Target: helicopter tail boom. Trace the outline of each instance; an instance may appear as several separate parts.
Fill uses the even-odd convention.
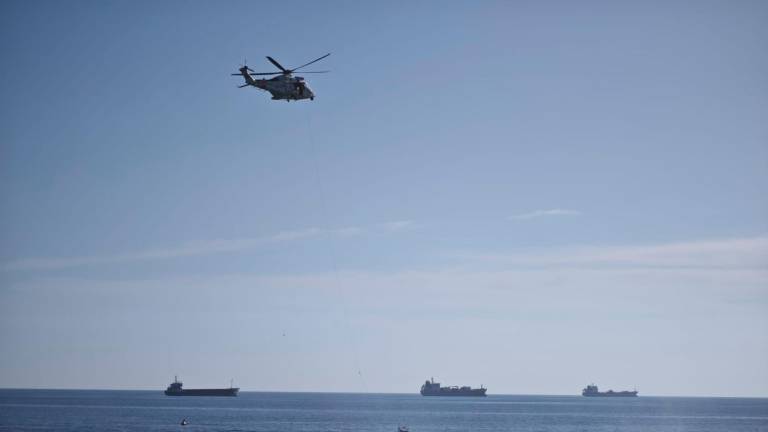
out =
[[[234,76],[242,76],[245,80],[245,84],[241,86],[237,86],[240,88],[245,87],[250,85],[255,87],[256,83],[252,76],[250,75],[247,67],[241,67],[239,70],[240,73],[235,74],[235,73],[231,74]]]

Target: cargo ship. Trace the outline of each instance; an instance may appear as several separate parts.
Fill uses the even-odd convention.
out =
[[[231,396],[229,397],[237,396],[240,388],[235,388],[230,385],[230,388],[212,389],[183,389],[183,383],[179,381],[177,377],[175,377],[174,382],[170,384],[164,392],[166,396]]]
[[[598,387],[592,383],[582,390],[582,396],[589,397],[637,397],[638,393],[637,390],[631,391],[624,391],[614,392],[613,390],[609,390],[606,392],[602,392],[598,391]]]
[[[436,383],[432,377],[431,380],[427,380],[421,388],[420,392],[422,396],[486,396],[487,389],[482,386],[477,390],[467,386],[457,387],[459,386],[441,387],[440,383]]]

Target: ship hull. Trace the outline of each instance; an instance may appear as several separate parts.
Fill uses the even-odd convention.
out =
[[[588,397],[637,397],[637,392],[617,392],[609,393],[605,392],[607,393],[597,393],[583,394],[583,396]]]
[[[224,389],[185,389],[178,391],[171,391],[167,390],[164,392],[166,396],[214,396],[233,397],[238,395],[239,388],[226,388]]]
[[[423,396],[432,396],[455,397],[486,397],[486,389],[474,389],[467,391],[444,391],[442,390],[438,392],[426,392],[422,391],[421,394]]]

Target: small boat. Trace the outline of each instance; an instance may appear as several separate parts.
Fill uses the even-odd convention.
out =
[[[404,425],[400,425],[399,427],[398,425],[398,432],[409,432],[409,431],[408,427]]]
[[[189,423],[185,417],[180,423],[181,426],[185,426],[189,424]]]

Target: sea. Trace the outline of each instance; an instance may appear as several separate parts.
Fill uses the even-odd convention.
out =
[[[274,393],[266,392],[241,392],[238,397],[167,397],[160,391],[20,390],[0,389],[0,431],[64,431],[68,432],[105,431],[139,431],[316,432],[345,431],[396,432],[399,425],[405,425],[413,432],[464,431],[537,431],[544,432],[581,431],[606,432],[621,431],[646,432],[714,431],[745,432],[768,431],[768,398],[705,398],[641,396],[637,398],[588,398],[577,396],[490,395],[484,398],[458,397],[423,397],[417,394]],[[185,418],[189,425],[180,425]]]

